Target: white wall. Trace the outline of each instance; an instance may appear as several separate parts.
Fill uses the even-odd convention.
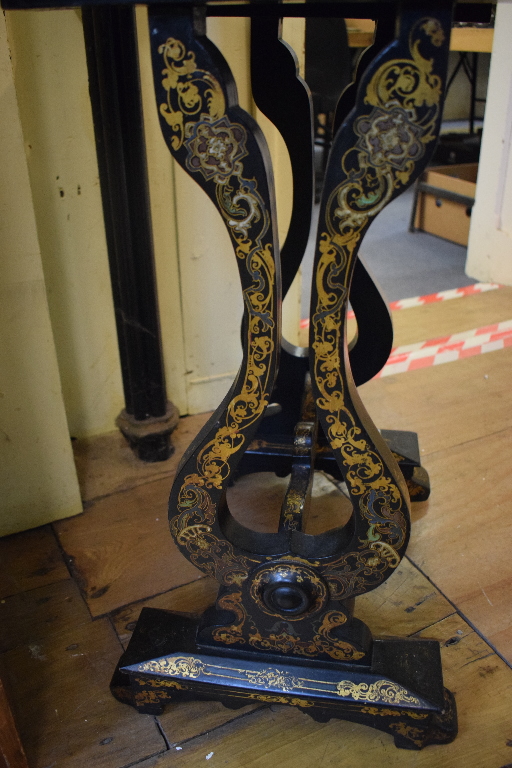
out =
[[[38,234],[65,405],[71,435],[78,437],[100,433],[114,428],[114,420],[124,405],[104,229],[81,18],[76,10],[8,12],[7,16],[14,71]]]
[[[468,275],[482,281],[494,281],[512,286],[512,55],[511,51],[512,31],[512,0],[498,0],[495,32],[491,62],[475,204],[472,212],[466,271]]]
[[[66,419],[49,313],[22,135],[5,26],[4,16],[0,13],[0,175],[0,419],[0,535],[9,534],[77,513],[82,509]]]

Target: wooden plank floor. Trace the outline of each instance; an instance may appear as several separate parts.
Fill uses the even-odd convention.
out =
[[[424,463],[432,478],[432,499],[413,506],[413,529],[408,555],[384,585],[356,601],[356,615],[369,624],[375,635],[426,636],[440,640],[446,684],[456,695],[461,732],[453,744],[412,752],[396,750],[390,736],[361,726],[335,721],[320,725],[290,706],[252,706],[233,712],[215,703],[192,703],[170,707],[161,718],[142,716],[110,697],[108,680],[143,605],[199,613],[213,601],[217,586],[186,562],[173,546],[166,523],[166,499],[181,452],[208,415],[181,420],[174,456],[162,465],[139,465],[117,433],[74,444],[85,506],[84,515],[0,540],[0,677],[5,685],[31,768],[129,768],[220,766],[228,768],[267,768],[269,760],[285,768],[355,768],[362,764],[409,768],[509,768],[512,764],[512,615],[511,611],[512,561],[508,553],[512,522],[512,392],[510,387],[511,349],[369,382],[360,389],[364,401],[378,426],[418,430]],[[512,318],[512,288],[404,311],[395,315],[396,344],[411,343]],[[239,518],[261,529],[274,527],[286,481],[261,476],[243,480],[230,491],[230,502]],[[316,478],[311,523],[312,531],[322,530],[328,519],[345,520],[348,510],[343,495],[321,474]]]
[[[507,550],[512,533],[512,430],[512,392],[509,373],[512,369],[512,352],[510,348],[446,364],[371,381],[360,388],[360,394],[375,423],[382,428],[413,429],[419,433],[422,460],[431,477],[432,495],[427,503],[413,505],[413,528],[408,555],[435,583],[508,661],[512,663],[512,562]],[[397,344],[411,343],[497,323],[512,318],[512,288],[502,288],[496,291],[393,313]]]

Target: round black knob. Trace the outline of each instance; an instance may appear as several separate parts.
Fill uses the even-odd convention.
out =
[[[281,613],[296,615],[305,612],[310,604],[310,600],[307,594],[293,583],[283,583],[274,585],[264,591],[264,600],[268,607]]]
[[[244,594],[256,605],[259,610],[268,615],[285,618],[289,621],[301,621],[306,617],[317,613],[327,604],[328,592],[327,586],[315,569],[303,562],[294,562],[291,558],[264,563],[254,570],[244,585]]]

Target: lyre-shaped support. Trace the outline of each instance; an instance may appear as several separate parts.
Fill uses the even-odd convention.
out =
[[[281,249],[281,269],[283,298],[287,292],[299,268],[306,248],[311,222],[311,209],[313,197],[313,141],[311,96],[307,85],[298,74],[298,64],[294,53],[280,37],[281,23],[278,18],[258,15],[251,22],[251,79],[253,96],[257,106],[275,126],[283,138],[289,154],[293,179],[293,200],[292,215],[286,239]],[[273,471],[280,475],[289,474],[292,451],[291,444],[295,422],[299,420],[304,378],[309,368],[306,348],[295,348],[283,339],[280,365],[271,400],[277,405],[260,424],[254,443],[248,447],[237,469],[237,475],[258,471]],[[357,333],[349,345],[349,360],[354,383],[358,386],[369,380],[379,372],[386,362],[392,349],[393,331],[389,310],[378,288],[358,255],[355,261],[350,289],[350,301],[357,320]],[[423,501],[429,497],[429,482],[427,474],[420,464],[419,449],[415,433],[383,430],[382,434],[398,462],[414,501]],[[383,14],[379,20],[374,44],[362,57],[354,83],[342,93],[335,116],[335,126],[339,127],[354,105],[361,74],[379,50],[394,39],[394,14]],[[315,469],[326,471],[339,480],[343,477],[332,453],[328,449],[321,433],[324,449],[317,454]]]
[[[172,536],[186,558],[221,584],[216,604],[197,622],[155,611],[144,612],[112,683],[114,692],[143,711],[157,712],[166,701],[193,698],[218,698],[229,706],[241,706],[250,699],[281,701],[301,707],[319,721],[338,717],[365,723],[394,734],[396,745],[411,748],[450,741],[457,732],[453,698],[443,687],[438,644],[430,641],[373,640],[367,626],[353,616],[354,598],[379,586],[391,575],[405,553],[410,530],[408,489],[393,455],[364,410],[353,381],[345,335],[346,310],[360,242],[373,217],[416,178],[427,162],[439,129],[451,17],[444,4],[428,2],[428,14],[406,5],[401,17],[399,35],[369,65],[360,78],[355,104],[336,134],[328,163],[321,205],[312,294],[309,364],[311,383],[304,354],[298,354],[299,390],[306,392],[288,456],[291,477],[277,533],[259,533],[246,528],[229,513],[226,491],[264,419],[275,387],[281,346],[280,319],[281,280],[271,172],[265,142],[255,121],[236,104],[236,90],[226,62],[205,35],[204,10],[163,6],[150,7],[150,28],[157,100],[164,136],[174,157],[209,195],[225,221],[236,254],[245,305],[242,336],[244,354],[241,368],[225,399],[187,450],[178,469],[168,505]],[[306,531],[305,515],[315,462],[318,424],[352,501],[352,518],[346,526],[313,536]],[[307,94],[275,32],[260,21],[255,24],[253,67],[258,63],[258,47],[271,32],[275,43],[266,47],[283,61],[294,103],[307,102]],[[298,227],[285,245],[287,287],[298,267],[307,229]],[[275,113],[290,147],[294,139],[282,105]],[[264,90],[255,88],[257,98],[264,100]]]

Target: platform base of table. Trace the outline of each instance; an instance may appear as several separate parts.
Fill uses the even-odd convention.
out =
[[[371,666],[319,662],[309,659],[292,660],[275,654],[241,653],[231,648],[224,651],[195,644],[199,620],[166,611],[144,608],[129,645],[116,668],[111,685],[112,694],[121,701],[130,704],[141,713],[159,715],[167,704],[195,700],[215,700],[234,710],[251,703],[284,704],[295,706],[320,723],[333,718],[347,720],[376,728],[393,736],[396,747],[419,750],[430,744],[450,743],[458,733],[454,697],[443,685],[438,642],[393,638],[373,641]]]

